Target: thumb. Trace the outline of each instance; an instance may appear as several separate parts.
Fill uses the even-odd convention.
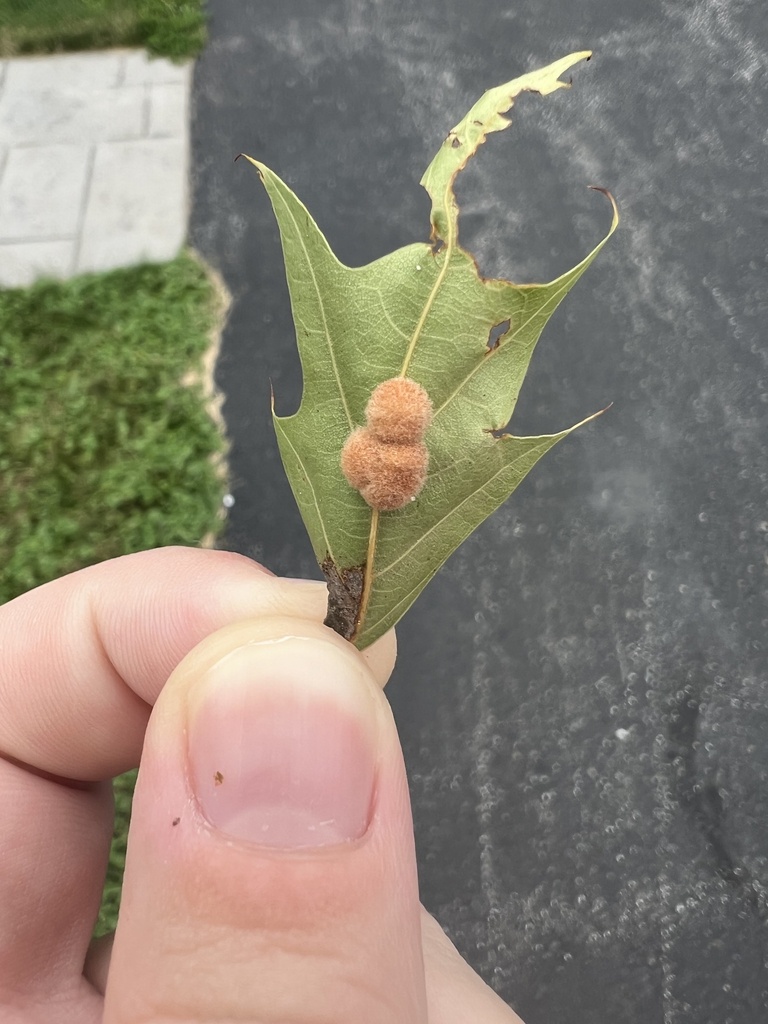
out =
[[[426,1018],[419,909],[411,816],[402,756],[389,705],[358,651],[331,631],[307,620],[275,617],[239,624],[216,633],[187,656],[163,688],[150,720],[135,794],[122,901],[105,994],[104,1022],[253,1020],[265,1024],[346,1024],[423,1024]]]

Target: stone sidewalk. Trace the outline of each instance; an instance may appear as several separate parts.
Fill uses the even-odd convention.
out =
[[[0,60],[0,287],[26,286],[41,276],[63,278],[86,272],[172,259],[183,245],[187,232],[188,197],[189,105],[192,64],[175,65],[165,59],[149,59],[143,50],[113,50],[96,52]]]

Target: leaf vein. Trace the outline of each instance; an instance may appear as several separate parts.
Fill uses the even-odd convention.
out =
[[[567,283],[558,289],[539,307],[532,313],[530,317],[500,339],[496,352],[506,347],[515,340],[519,335],[537,316],[541,316],[546,309],[564,292],[568,291],[569,286]],[[485,352],[475,366],[464,378],[461,382],[434,412],[433,417],[435,418],[452,402],[484,364],[490,353]]]
[[[278,419],[275,419],[275,428],[280,430],[280,434],[286,442],[295,456],[311,492],[313,503],[317,513],[317,518],[321,528],[327,551],[335,563],[336,560],[331,542],[327,534],[324,521],[312,481],[299,452],[293,444],[288,434],[280,427]]]
[[[458,504],[454,506],[425,532],[408,548],[403,551],[398,558],[389,563],[386,567],[375,573],[378,580],[415,550],[436,530],[445,522],[458,514],[460,509],[477,495],[487,490],[491,483],[501,474],[511,469],[519,462],[531,454],[546,446],[542,443],[541,445],[528,449],[513,461],[500,467],[483,485],[475,490]],[[553,435],[549,435],[544,440],[550,440]]]
[[[312,281],[317,298],[323,325],[323,331],[329,353],[334,375],[344,409],[351,429],[354,425],[343,388],[329,330],[325,307],[321,290],[318,283],[313,264],[305,243],[303,232],[292,209],[286,201],[282,194],[278,192],[279,196],[288,216],[292,222],[299,240]]]

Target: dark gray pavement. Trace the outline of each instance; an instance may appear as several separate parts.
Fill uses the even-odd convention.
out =
[[[269,378],[282,413],[297,407],[300,377],[276,228],[253,168],[231,160],[242,149],[276,169],[305,201],[345,263],[363,263],[428,234],[428,201],[417,182],[444,134],[486,88],[584,47],[595,50],[593,62],[574,71],[574,89],[548,98],[522,97],[511,130],[490,140],[461,181],[462,237],[486,273],[549,280],[576,262],[606,230],[609,210],[587,184],[610,187],[622,208],[620,231],[547,326],[512,423],[517,433],[550,432],[614,401],[614,409],[547,456],[510,501],[460,550],[399,626],[400,660],[390,691],[409,766],[424,899],[468,959],[529,1024],[764,1024],[768,1016],[768,693],[766,570],[768,507],[767,191],[768,14],[759,0],[599,0],[535,2],[361,0],[272,3],[210,0],[212,41],[196,68],[194,85],[192,241],[222,273],[235,298],[217,372],[231,438],[234,504],[225,544],[263,559],[278,573],[319,575],[282,472],[269,418]]]

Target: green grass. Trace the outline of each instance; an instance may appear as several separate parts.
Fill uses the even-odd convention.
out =
[[[207,411],[201,385],[182,385],[182,378],[200,368],[201,357],[210,344],[209,334],[222,310],[212,284],[199,264],[186,254],[171,263],[87,276],[65,283],[44,282],[27,289],[0,291],[0,507],[0,603],[57,576],[107,558],[166,544],[196,544],[220,529],[219,507],[225,484],[217,467],[225,445]],[[116,826],[98,933],[114,928],[118,906],[134,772],[116,780]]]
[[[0,0],[0,57],[64,51],[97,49],[122,46],[145,47],[153,54],[179,59],[197,55],[206,42],[206,23],[203,0]]]
[[[217,526],[222,484],[211,458],[223,448],[218,429],[206,413],[201,387],[182,387],[181,378],[198,363],[209,343],[208,335],[216,315],[214,291],[203,269],[185,254],[172,263],[82,277],[66,283],[45,282],[28,289],[0,291],[0,483],[4,513],[0,521],[0,603],[60,575],[104,559],[165,544],[196,544]]]

